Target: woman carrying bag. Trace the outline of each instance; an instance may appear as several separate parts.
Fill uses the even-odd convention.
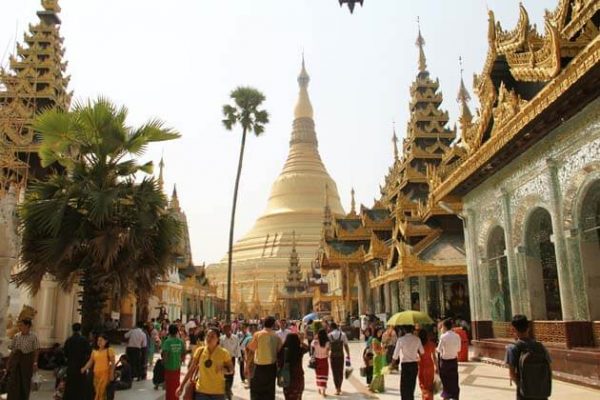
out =
[[[225,400],[225,373],[231,373],[234,369],[229,352],[219,345],[219,330],[215,328],[210,328],[206,336],[205,345],[198,348],[194,354],[182,383],[176,393],[179,397],[185,390],[184,400]]]
[[[434,400],[434,379],[437,372],[436,345],[433,341],[431,335],[424,328],[420,328],[418,335],[423,346],[424,352],[420,357],[419,363],[418,374],[419,385],[422,395],[422,400]]]

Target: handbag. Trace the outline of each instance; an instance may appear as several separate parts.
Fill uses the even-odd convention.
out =
[[[291,380],[290,365],[288,359],[288,350],[289,349],[285,348],[283,358],[284,359],[282,368],[278,369],[277,374],[277,384],[279,387],[286,388],[290,386]]]
[[[366,377],[367,373],[366,375],[367,367],[364,367],[364,366],[359,368],[359,373],[361,377]]]
[[[440,376],[436,373],[434,377],[434,380],[432,386],[432,392],[433,394],[437,394],[441,392],[442,390],[442,384]]]
[[[183,400],[194,400],[195,394],[195,390],[196,382],[199,377],[199,364],[204,348],[202,348],[199,353],[198,358],[198,364],[196,365],[196,369],[193,373],[189,380],[184,387],[183,394]]]
[[[309,361],[308,368],[312,369],[316,369],[316,358],[313,356],[312,356]]]

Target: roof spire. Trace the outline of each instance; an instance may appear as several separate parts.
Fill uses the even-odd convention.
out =
[[[310,81],[310,77],[306,71],[304,53],[303,51],[302,58],[301,71],[297,79],[299,86],[299,95],[297,103],[295,109],[295,118],[313,118],[313,109],[309,97],[307,88]]]
[[[396,134],[395,126],[395,122],[393,122],[393,135],[392,139],[394,154],[394,159],[396,162],[399,158],[398,145],[398,138]]]
[[[180,206],[177,192],[176,185],[175,183],[174,186],[171,199],[171,203],[170,205],[172,209],[179,210],[180,208]]]
[[[419,49],[419,53],[418,66],[419,72],[426,72],[427,67],[426,62],[426,58],[424,53],[424,49],[425,41],[422,36],[420,26],[420,19],[421,18],[417,17],[418,31],[418,36],[416,41],[416,45]]]
[[[355,191],[353,187],[351,190],[351,208],[350,213],[352,214],[356,214],[356,208],[355,195]]]
[[[165,164],[164,163],[164,158],[162,155],[159,164],[159,174],[158,181],[159,189],[162,193],[164,189],[164,180],[163,173]]]
[[[461,76],[459,89],[457,99],[457,101],[460,105],[460,114],[459,121],[461,124],[461,129],[464,129],[465,125],[471,122],[473,117],[468,105],[468,103],[471,99],[470,95],[467,90],[463,78],[463,61],[461,55],[459,58],[460,74]]]

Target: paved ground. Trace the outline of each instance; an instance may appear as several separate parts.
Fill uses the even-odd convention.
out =
[[[459,369],[461,385],[461,399],[495,400],[514,399],[514,387],[510,387],[506,370],[502,368],[482,363],[469,362],[460,365]],[[358,370],[362,345],[358,343],[351,343],[351,350],[355,373],[343,384],[343,396],[334,396],[333,380],[330,378],[327,398],[333,399],[338,398],[349,400],[368,399],[399,399],[399,374],[393,374],[386,376],[386,393],[374,395],[368,392],[363,378],[358,375]],[[553,381],[553,399],[559,399],[596,400],[600,398],[600,391],[565,383],[558,381]],[[164,391],[154,391],[150,380],[143,382],[135,382],[131,391],[117,392],[116,400],[164,400]],[[314,370],[305,368],[306,387],[304,400],[320,399],[315,386]],[[52,398],[52,390],[53,384],[48,375],[48,381],[43,384],[41,391],[33,394],[32,400],[47,400]],[[239,375],[236,375],[234,388],[235,400],[242,400],[249,399],[249,391],[243,387],[239,380]],[[278,391],[277,399],[283,399],[282,391]],[[420,398],[420,394],[417,388],[416,398]]]

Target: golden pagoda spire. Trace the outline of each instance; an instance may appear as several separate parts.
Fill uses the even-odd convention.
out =
[[[295,118],[313,118],[313,110],[307,90],[310,79],[305,66],[304,54],[302,54],[302,64],[301,71],[299,75],[297,80],[299,85],[299,95],[297,103],[295,109]]]
[[[165,166],[163,157],[162,155],[159,164],[159,172],[158,183],[160,191],[163,192],[164,188],[164,179],[163,175],[164,167]]]
[[[417,17],[418,29],[418,36],[416,41],[416,45],[419,49],[419,53],[418,66],[419,72],[426,72],[427,67],[426,62],[426,58],[424,53],[424,49],[425,41],[422,36],[420,28],[420,21],[419,17]]]
[[[393,126],[393,135],[392,139],[393,147],[394,159],[396,162],[399,158],[398,145],[398,138],[396,134],[395,123],[394,121]]]
[[[461,76],[459,90],[457,98],[457,101],[460,105],[460,114],[459,121],[461,125],[461,129],[465,127],[465,124],[469,124],[472,120],[473,117],[468,105],[468,103],[471,99],[470,95],[467,90],[463,78],[463,62],[462,57],[459,57],[460,73]]]
[[[351,190],[351,207],[350,214],[355,215],[356,215],[356,206],[355,195],[355,191],[353,187]]]

